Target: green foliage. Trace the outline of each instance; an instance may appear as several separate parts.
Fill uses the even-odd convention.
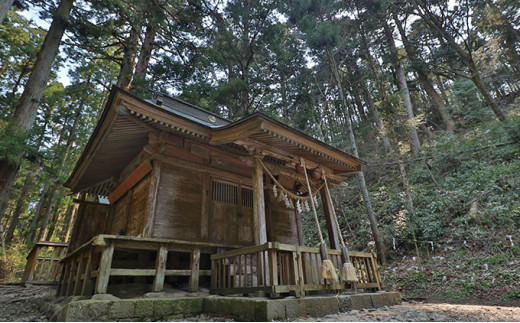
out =
[[[3,138],[0,142],[0,159],[6,158],[10,163],[15,164],[19,164],[23,155],[27,150],[26,142],[27,138],[27,134],[23,133],[19,133],[16,128],[11,125],[4,122],[0,121],[0,138]]]

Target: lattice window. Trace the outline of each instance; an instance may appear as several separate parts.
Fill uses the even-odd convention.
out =
[[[238,185],[220,181],[212,180],[212,195],[211,197],[213,201],[231,204],[236,205],[238,204]]]
[[[253,207],[253,192],[251,189],[242,187],[241,190],[241,205],[244,206],[249,207]]]

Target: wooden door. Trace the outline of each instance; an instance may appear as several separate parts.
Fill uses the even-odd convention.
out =
[[[246,187],[242,187],[240,184],[213,178],[211,182],[209,220],[209,237],[211,241],[235,245],[249,245],[253,243],[252,224],[252,191]]]

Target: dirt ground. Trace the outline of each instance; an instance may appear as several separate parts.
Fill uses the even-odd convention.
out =
[[[0,284],[0,321],[19,321],[23,322],[38,321],[48,321],[46,314],[40,310],[41,305],[47,300],[52,299],[55,294],[55,288],[52,286],[38,286],[30,285],[8,284]]]
[[[472,321],[476,322],[501,321],[520,322],[520,307],[489,306],[427,303],[411,302],[404,302],[400,305],[359,311],[355,310],[348,312],[328,315],[324,317],[304,317],[291,320],[296,321],[341,322],[375,322],[379,321],[390,322],[400,321],[405,322],[415,322],[436,321],[440,322],[451,321],[467,322]],[[17,321],[21,322],[38,321],[48,321],[47,313],[40,311],[41,304],[54,298],[55,291],[54,287],[29,285],[0,284],[0,321]],[[186,318],[179,321],[233,321],[228,317],[223,318],[200,315]]]

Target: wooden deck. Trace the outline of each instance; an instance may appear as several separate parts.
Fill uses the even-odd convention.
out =
[[[319,278],[321,259],[318,248],[303,247],[271,242],[256,246],[216,253],[222,246],[218,244],[165,239],[144,238],[109,235],[98,235],[62,259],[62,270],[57,291],[58,296],[106,294],[111,277],[153,277],[152,291],[157,292],[163,291],[166,276],[188,277],[188,291],[194,292],[198,291],[200,277],[211,276],[211,294],[251,294],[262,292],[272,297],[288,293],[300,297],[312,291],[336,291],[354,287],[369,290],[379,290],[381,286],[375,255],[368,253],[351,252],[350,256],[361,280],[354,286],[343,283],[330,284]],[[336,268],[342,269],[341,251],[329,250],[329,254]],[[189,257],[189,265],[183,266],[178,262],[168,257],[175,258],[180,252]],[[211,254],[211,262],[201,269],[201,254],[206,254],[207,260]],[[123,258],[113,256],[122,253],[130,254],[132,257]],[[140,259],[140,252],[146,252],[146,260]]]

